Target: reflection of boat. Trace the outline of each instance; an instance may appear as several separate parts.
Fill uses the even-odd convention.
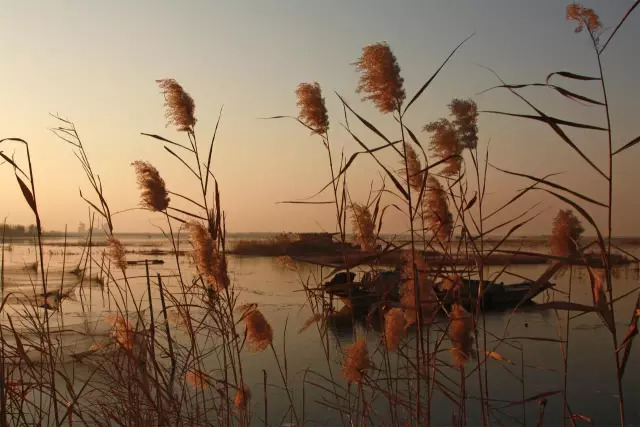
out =
[[[399,287],[402,282],[401,272],[396,270],[373,273],[365,273],[361,281],[355,281],[356,276],[353,272],[348,274],[343,272],[337,274],[323,286],[325,293],[339,298],[349,307],[356,311],[369,311],[379,309],[387,302],[399,302]],[[526,304],[531,303],[536,296],[553,285],[547,282],[534,289],[532,281],[513,284],[494,283],[490,281],[482,281],[482,305],[485,310],[512,308],[521,303]],[[448,286],[443,286],[444,282],[437,285],[435,290],[439,303],[448,308],[452,304],[460,304],[468,308],[476,303],[479,295],[481,280],[458,279],[457,283],[452,283]]]

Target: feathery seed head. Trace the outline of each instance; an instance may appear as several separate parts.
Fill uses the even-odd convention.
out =
[[[439,158],[443,160],[448,159],[444,162],[445,166],[441,173],[447,176],[456,175],[460,171],[462,147],[455,127],[447,118],[441,118],[440,120],[432,122],[424,126],[423,130],[432,133],[430,141],[430,147],[432,152]]]
[[[207,389],[209,385],[207,381],[207,375],[201,371],[193,369],[187,371],[185,377],[186,381],[191,385],[196,388]]]
[[[192,98],[175,79],[161,79],[156,81],[163,92],[165,99],[165,109],[166,107],[165,117],[169,120],[167,126],[171,124],[175,125],[178,131],[192,131],[196,123],[196,119],[194,115],[195,108],[195,104]]]
[[[234,399],[234,404],[237,409],[241,410],[245,410],[251,398],[251,392],[249,388],[243,383],[239,388],[238,386]]]
[[[478,140],[478,132],[477,121],[478,113],[476,103],[470,99],[465,100],[461,99],[453,99],[449,106],[450,112],[454,119],[453,124],[457,132],[459,141],[463,148],[473,149],[477,146]]]
[[[365,93],[364,100],[371,100],[382,114],[397,111],[401,106],[406,96],[403,86],[403,79],[400,75],[400,69],[395,56],[386,42],[380,42],[363,47],[361,58],[355,63],[357,71],[361,73],[358,87],[356,93]]]
[[[356,241],[360,246],[362,251],[374,251],[376,246],[375,225],[371,214],[367,206],[355,203],[351,204],[352,214],[352,225],[354,237]]]
[[[165,182],[161,177],[157,169],[149,163],[144,161],[136,161],[131,164],[135,168],[138,186],[142,190],[141,197],[141,203],[144,207],[153,211],[160,212],[164,211],[168,206],[170,199],[167,192]]]
[[[345,348],[345,354],[343,362],[343,377],[350,383],[354,382],[361,383],[364,378],[365,371],[373,366],[369,358],[365,339],[360,337],[354,344],[350,345]]]
[[[114,263],[118,268],[122,270],[126,270],[127,268],[126,253],[123,245],[120,240],[114,237],[109,237],[108,242],[108,256],[112,263]]]
[[[266,349],[273,342],[273,331],[269,323],[260,311],[254,306],[254,308],[248,310],[244,316],[244,320],[247,332],[247,341],[251,352],[260,352]]]
[[[114,316],[107,316],[104,320],[113,325],[112,334],[118,344],[127,350],[132,350],[134,346],[135,342],[135,333],[131,324],[127,319],[120,315]]]
[[[447,334],[452,344],[451,353],[457,366],[461,366],[473,355],[473,351],[472,347],[473,343],[473,318],[462,306],[455,304],[451,308],[449,326],[447,330]]]
[[[560,210],[553,221],[552,234],[550,238],[551,253],[555,256],[566,257],[576,256],[578,250],[581,237],[584,230],[578,218],[573,214],[572,210]]]
[[[425,173],[422,169],[422,165],[417,153],[409,143],[405,143],[405,148],[407,160],[407,166],[409,177],[407,178],[410,186],[414,191],[418,192],[421,190],[423,178]],[[401,165],[400,174],[402,175],[406,175],[404,160]]]
[[[385,314],[385,337],[387,349],[391,351],[397,351],[401,340],[404,334],[406,326],[405,314],[403,310],[399,308],[393,308]]]
[[[586,27],[589,32],[593,34],[602,28],[602,24],[597,13],[592,9],[583,7],[575,2],[567,6],[566,13],[566,19],[576,21],[578,24],[574,31],[579,33]]]
[[[400,289],[400,302],[404,307],[404,315],[407,326],[416,323],[417,311],[418,306],[416,296],[416,280],[419,284],[422,317],[425,320],[430,321],[438,309],[437,296],[433,288],[433,282],[428,276],[428,268],[423,258],[420,256],[413,257],[411,250],[405,252],[405,261],[403,275],[404,282]],[[417,277],[414,273],[413,265],[416,262]]]
[[[423,198],[423,212],[425,224],[428,229],[437,236],[440,242],[444,245],[449,239],[453,230],[453,218],[448,206],[447,197],[440,183],[433,175],[428,175],[425,194]]]
[[[190,233],[190,238],[193,248],[193,258],[198,270],[205,280],[210,285],[218,292],[228,287],[230,282],[228,275],[226,257],[218,249],[205,226],[198,222],[192,222],[187,225]]]
[[[316,82],[314,83],[300,83],[296,89],[297,103],[300,109],[299,117],[301,121],[313,129],[314,134],[325,135],[329,128],[329,120],[324,98],[322,96],[320,85]]]

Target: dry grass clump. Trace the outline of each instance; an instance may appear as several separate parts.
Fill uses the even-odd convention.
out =
[[[385,314],[385,340],[387,349],[391,351],[397,351],[400,343],[404,335],[407,324],[404,311],[399,308],[393,308]]]
[[[464,365],[473,353],[473,317],[461,305],[453,304],[450,314],[450,323],[447,332],[447,334],[452,344],[451,353],[455,363],[458,367]]]
[[[194,115],[195,107],[194,99],[187,93],[177,81],[173,79],[161,79],[156,81],[163,92],[165,99],[165,106],[166,110],[165,117],[169,120],[167,126],[172,124],[176,126],[178,131],[192,131],[197,121]]]
[[[375,226],[372,216],[367,206],[355,203],[351,204],[352,216],[352,227],[355,241],[358,243],[363,251],[371,251],[375,250],[376,243]]]
[[[408,177],[405,177],[412,189],[419,193],[421,189],[425,171],[422,171],[422,164],[416,152],[409,143],[405,143],[406,159],[407,163]],[[406,175],[404,161],[402,161],[402,167],[400,170],[400,175]]]
[[[205,280],[210,285],[218,292],[228,287],[230,282],[228,275],[226,257],[221,253],[218,250],[206,227],[200,223],[196,222],[190,222],[188,226],[191,241],[193,248],[193,258],[198,270]]]
[[[430,141],[430,147],[432,152],[441,159],[446,159],[441,174],[447,176],[455,175],[459,173],[462,161],[460,156],[463,148],[459,141],[456,129],[452,123],[447,118],[441,118],[440,120],[432,122],[424,126],[423,130],[432,133]]]
[[[430,174],[427,180],[425,195],[423,201],[423,213],[425,224],[428,230],[434,234],[443,245],[448,241],[453,229],[453,218],[448,206],[446,194],[438,180]]]
[[[595,13],[593,9],[584,7],[575,2],[567,6],[566,13],[566,19],[576,21],[578,24],[574,31],[579,33],[586,27],[589,32],[593,33],[601,29],[602,27],[598,14]]]
[[[207,375],[201,371],[192,369],[187,371],[185,376],[186,382],[196,388],[207,389],[209,385],[207,381]]]
[[[241,410],[245,410],[251,398],[251,392],[249,388],[243,383],[239,388],[238,386],[234,399],[234,404],[237,409]]]
[[[478,128],[477,123],[478,111],[476,103],[470,99],[465,100],[461,99],[453,99],[449,106],[450,111],[453,118],[453,124],[456,130],[460,144],[464,148],[472,149],[476,148],[478,141]]]
[[[112,236],[108,240],[108,257],[118,268],[122,270],[126,270],[127,266],[126,256],[126,252],[124,247],[120,240]]]
[[[378,42],[364,47],[360,59],[355,63],[357,71],[361,73],[359,83],[356,92],[365,94],[362,100],[371,100],[381,112],[386,113],[398,111],[406,96],[403,86],[403,79],[400,75],[400,69],[395,56],[386,42]]]
[[[553,221],[552,233],[549,242],[552,255],[562,257],[571,257],[577,254],[581,237],[584,230],[578,218],[573,214],[572,210],[560,210]]]
[[[406,255],[406,262],[404,266],[403,278],[404,282],[400,289],[400,302],[404,308],[404,315],[407,326],[416,322],[418,304],[416,298],[416,279],[414,275],[413,265],[414,261],[410,251]],[[430,321],[432,317],[436,312],[438,307],[437,296],[433,288],[433,281],[428,277],[427,266],[424,260],[420,257],[415,257],[415,262],[417,269],[417,280],[419,284],[422,316],[423,319]]]
[[[251,305],[246,307],[243,319],[245,323],[246,331],[246,339],[251,352],[261,352],[271,345],[273,340],[273,331],[271,326],[263,315],[256,307],[256,305]]]
[[[300,109],[299,119],[312,129],[314,134],[325,135],[329,128],[329,120],[324,98],[322,96],[320,85],[317,82],[313,83],[300,83],[296,89],[297,103]]]
[[[161,177],[157,169],[149,163],[144,161],[136,161],[131,164],[135,168],[138,186],[142,190],[141,197],[141,202],[144,207],[153,211],[161,212],[166,210],[170,201],[164,180]]]
[[[345,356],[343,362],[343,377],[350,383],[354,382],[361,383],[364,378],[365,371],[373,366],[368,356],[368,352],[365,339],[360,337],[354,344],[350,345],[345,348]]]

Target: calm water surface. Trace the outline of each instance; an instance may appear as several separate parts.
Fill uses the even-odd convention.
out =
[[[329,363],[326,359],[318,329],[314,326],[303,332],[298,331],[312,314],[306,303],[306,294],[301,291],[300,279],[328,273],[313,266],[300,264],[298,272],[291,271],[276,263],[274,258],[231,256],[230,273],[241,303],[256,303],[274,329],[274,345],[282,361],[286,352],[287,367],[297,406],[302,409],[304,388],[304,415],[308,425],[333,425],[341,423],[339,413],[320,402],[333,406],[336,400],[314,384],[329,385],[320,376],[333,376],[340,385],[347,387],[341,376],[342,349],[354,341],[355,335],[366,337],[371,353],[381,340],[378,322],[353,321],[350,315],[329,322]],[[488,360],[490,396],[494,407],[506,406],[506,402],[522,399],[523,385],[519,378],[524,371],[524,395],[528,397],[544,392],[563,389],[563,361],[559,343],[528,340],[507,341],[523,347],[523,352],[497,339],[505,337],[529,337],[558,338],[558,318],[555,312],[524,309],[515,313],[487,313],[485,319],[488,338],[487,349],[495,350],[511,362]],[[618,418],[616,387],[610,334],[596,313],[575,317],[571,322],[568,374],[568,401],[573,413],[587,415],[598,425],[616,425]],[[272,351],[260,353],[243,353],[244,380],[252,391],[251,409],[253,423],[261,426],[264,411],[263,384],[265,370],[270,389],[268,395],[269,423],[277,426],[288,406]],[[55,314],[52,323],[68,331],[82,330],[85,321],[98,333],[108,329],[104,317],[116,309],[106,303],[99,286],[94,283],[72,290],[73,299],[65,300],[62,314]],[[4,293],[32,295],[40,289],[34,273],[24,268],[35,261],[34,248],[26,243],[14,243],[12,251],[6,252]],[[627,419],[630,424],[640,425],[640,349],[631,352],[624,379]],[[557,289],[567,292],[571,281],[573,301],[592,305],[588,275],[583,267],[575,267],[555,278]],[[45,259],[50,283],[59,286],[62,275],[62,239],[49,239],[45,248]],[[534,425],[538,417],[538,402],[532,401],[526,405],[525,415],[521,405],[496,411],[497,420],[504,425],[516,424],[512,417]],[[178,292],[176,280],[169,277],[178,271],[172,255],[155,256],[128,254],[128,260],[149,258],[163,259],[166,264],[150,266],[152,275],[162,273],[170,291]],[[431,419],[435,425],[450,425],[455,406],[441,393],[435,392]],[[639,284],[637,267],[632,265],[616,271],[615,297],[634,290]],[[620,342],[627,330],[636,297],[635,293],[617,303],[616,320]],[[129,236],[122,241],[130,250],[169,249],[164,239]],[[478,424],[480,407],[474,396],[479,396],[477,376],[471,375],[467,381],[469,425]],[[132,278],[134,297],[140,301],[147,301],[143,266],[132,266],[126,272]],[[545,411],[545,425],[561,424],[562,413],[561,394],[549,398]],[[60,334],[67,352],[86,350],[92,341],[76,333]],[[76,266],[82,250],[77,238],[68,241],[65,272]],[[547,266],[511,266],[506,271],[527,277],[536,278]],[[19,312],[27,297],[11,296],[3,315]],[[387,411],[386,398],[372,401],[373,410],[380,413]],[[181,268],[190,274],[194,271],[188,257],[180,257]],[[443,373],[459,380],[460,372],[446,368]],[[488,267],[484,275],[497,274],[503,266]],[[519,282],[514,276],[502,275],[500,282]],[[441,326],[430,335],[432,343],[439,338]],[[451,362],[451,355],[444,350],[438,357]],[[478,365],[472,360],[465,368],[468,374]],[[640,256],[640,248],[630,246],[625,249]],[[93,254],[99,261],[102,248],[94,247]],[[543,252],[548,249],[541,246],[526,249]],[[75,281],[66,273],[64,281],[69,284]],[[557,314],[563,326],[566,312]],[[550,296],[540,295],[536,301],[541,302]],[[435,322],[446,322],[444,316]]]

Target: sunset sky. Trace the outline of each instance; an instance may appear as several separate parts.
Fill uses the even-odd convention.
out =
[[[565,21],[566,2],[555,0],[519,1],[508,0],[402,1],[356,0],[200,1],[20,2],[3,0],[0,18],[0,137],[22,137],[30,143],[42,220],[46,230],[76,229],[80,221],[87,221],[87,207],[77,192],[93,194],[70,145],[56,138],[48,129],[58,124],[48,113],[57,113],[75,122],[95,171],[102,177],[105,195],[114,212],[136,207],[140,200],[131,161],[147,160],[157,167],[170,189],[196,195],[197,184],[158,143],[139,134],[156,133],[183,142],[187,136],[165,125],[163,98],[154,79],[175,77],[196,101],[197,134],[201,142],[210,139],[220,107],[225,107],[214,151],[213,169],[219,182],[229,231],[306,231],[333,230],[334,212],[327,206],[282,205],[275,202],[309,197],[329,181],[326,153],[320,140],[292,121],[258,119],[279,114],[297,115],[295,88],[301,82],[320,82],[330,112],[332,149],[350,155],[360,148],[342,128],[343,112],[334,91],[345,97],[352,106],[394,139],[400,135],[391,115],[382,115],[355,93],[358,79],[354,66],[363,46],[386,39],[397,56],[409,99],[458,43],[475,31],[405,118],[426,145],[429,135],[420,131],[423,125],[445,115],[452,97],[473,97],[481,110],[497,110],[531,114],[531,109],[507,92],[478,93],[497,84],[494,76],[480,65],[491,67],[510,83],[543,82],[549,72],[564,70],[596,76],[597,64],[587,33],[574,34],[575,23]],[[606,202],[606,183],[545,125],[514,118],[483,114],[479,119],[481,153],[489,147],[491,164],[537,176],[563,171],[557,181]],[[614,128],[614,146],[618,148],[640,134],[637,100],[640,93],[640,18],[633,15],[603,54]],[[615,160],[615,235],[640,235],[638,181],[639,145]],[[532,88],[521,91],[549,115],[606,126],[601,107],[579,105],[545,88]],[[27,224],[34,222],[8,163],[0,166],[0,221]],[[515,216],[540,202],[531,212],[543,212],[523,233],[548,234],[552,217],[561,204],[535,191],[507,213]],[[365,201],[371,184],[380,187],[379,169],[372,160],[361,157],[349,172],[349,190],[354,201]],[[509,199],[529,182],[489,171],[487,210]],[[115,216],[116,232],[155,231],[163,217],[142,211],[132,211]],[[606,134],[568,131],[578,146],[606,171]],[[584,1],[582,5],[596,9],[605,27],[614,27],[630,6],[631,0]],[[556,80],[558,84],[601,100],[598,83]],[[401,216],[390,216],[384,231],[401,233],[408,227]],[[0,150],[24,164],[23,148],[3,142]],[[369,131],[351,121],[357,134],[372,147],[380,142]],[[601,225],[606,217],[604,209],[591,207]],[[392,169],[400,165],[391,154],[383,157]]]

